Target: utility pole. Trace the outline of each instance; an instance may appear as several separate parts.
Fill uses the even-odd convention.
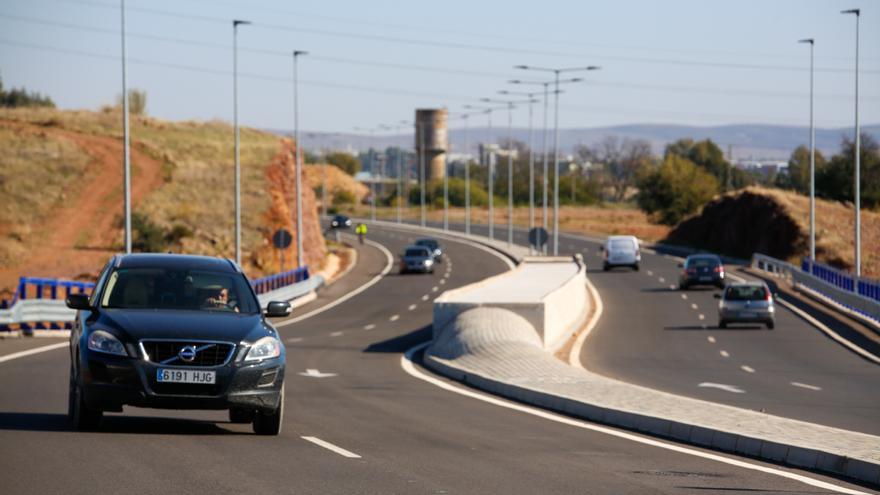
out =
[[[815,140],[814,117],[814,39],[803,39],[798,42],[810,44],[810,108],[809,112],[810,126],[810,205],[809,212],[810,230],[809,234],[810,240],[809,252],[810,268],[810,273],[812,273],[812,267],[815,262]]]
[[[121,0],[121,38],[122,60],[122,96],[123,110],[124,168],[123,172],[124,178],[124,241],[126,254],[130,254],[132,250],[131,194],[130,149],[129,96],[127,86],[127,59],[126,38],[125,1]]]
[[[235,259],[237,264],[241,266],[241,210],[240,187],[240,135],[238,121],[238,95],[237,72],[237,36],[238,26],[250,24],[250,21],[233,20],[233,72],[234,142],[234,195],[235,223]]]
[[[861,225],[860,216],[860,134],[859,111],[859,31],[860,9],[852,9],[842,11],[843,14],[854,14],[856,18],[855,70],[855,132],[854,185],[855,229],[854,240],[855,248],[855,277],[861,277],[861,262],[860,229]],[[856,280],[854,284],[854,291],[858,294],[858,281]]]
[[[299,135],[298,104],[298,57],[309,53],[297,50],[293,52],[294,114],[295,165],[295,185],[296,205],[297,267],[300,268],[305,266],[303,247],[303,226],[302,203],[301,182],[302,168],[301,145]]]

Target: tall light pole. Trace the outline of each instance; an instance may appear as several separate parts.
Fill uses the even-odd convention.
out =
[[[126,39],[125,0],[121,0],[121,40],[122,62],[122,99],[123,111],[124,167],[123,173],[124,177],[124,236],[125,252],[129,255],[132,251],[131,197],[130,149],[129,97],[127,86],[127,56]]]
[[[810,230],[809,234],[810,238],[809,255],[811,270],[812,274],[812,266],[815,261],[815,140],[814,115],[814,38],[798,40],[798,43],[808,43],[810,46],[810,106],[809,114],[810,124],[810,203],[809,214]]]
[[[404,162],[402,146],[398,149],[398,169],[397,192],[397,219],[399,224],[402,223],[402,205],[405,200],[404,197],[405,192],[404,189],[403,184],[406,179],[405,171],[409,168],[404,166]],[[400,126],[401,124],[400,131],[411,125],[411,122],[404,120],[399,121]]]
[[[513,156],[512,121],[512,114],[515,104],[526,103],[532,103],[532,100],[521,100],[517,101],[486,98],[480,100],[484,102],[506,104],[508,111],[508,151],[507,149],[508,160],[508,245],[513,245],[513,224],[514,220],[513,215]]]
[[[854,193],[855,221],[855,233],[854,237],[855,247],[855,274],[857,278],[861,276],[860,221],[860,135],[859,112],[859,31],[860,9],[848,9],[840,12],[843,14],[854,14],[856,18],[855,73],[855,150]],[[858,280],[854,284],[854,291],[858,294]]]
[[[234,199],[235,221],[235,259],[237,264],[241,265],[241,210],[240,187],[240,135],[238,123],[238,95],[237,72],[237,33],[239,25],[247,25],[251,22],[240,20],[233,20],[233,86],[234,154]]]
[[[354,127],[354,130],[361,132],[365,131],[369,133],[368,150],[368,165],[370,169],[371,218],[371,221],[376,222],[376,176],[373,158],[374,130],[373,128]]]
[[[301,146],[299,135],[298,104],[298,58],[309,53],[305,51],[295,50],[293,53],[293,88],[294,110],[294,129],[295,151],[295,185],[296,209],[297,268],[305,266],[303,247],[303,224],[302,205],[301,182],[302,167]]]
[[[554,256],[558,255],[559,242],[558,238],[559,230],[559,94],[560,74],[568,72],[598,70],[599,66],[593,66],[569,68],[548,68],[520,65],[514,67],[520,69],[541,71],[554,73],[554,87],[555,91],[554,104],[554,209],[553,236],[553,252]]]
[[[488,199],[488,238],[494,241],[494,168],[491,153],[488,146],[486,148]],[[488,119],[488,136],[487,140],[491,143],[492,135],[492,111],[505,107],[488,107],[472,105],[464,105],[465,109],[483,110],[486,114]]]
[[[518,92],[503,90],[498,94],[507,95],[514,95],[527,96],[529,101],[529,129],[528,133],[529,159],[529,229],[533,229],[535,222],[535,215],[534,166],[534,160],[533,125],[533,103],[538,101],[536,98],[540,93],[524,92]]]

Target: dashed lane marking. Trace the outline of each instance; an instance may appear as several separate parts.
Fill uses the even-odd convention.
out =
[[[699,314],[698,317],[698,319],[702,321],[703,320],[705,320],[705,316],[703,314]]]
[[[688,298],[687,294],[682,294],[680,295],[683,300],[687,300]]]
[[[751,373],[755,373],[755,370],[749,366],[745,365],[741,365],[741,369],[746,372]]]
[[[664,277],[659,277],[658,279],[660,283],[665,283],[665,281],[666,281]]]
[[[335,331],[337,332],[332,332],[330,335],[330,337],[338,337],[344,334],[344,332],[342,331]]]
[[[377,326],[374,324],[368,324],[363,327],[365,331],[366,330],[371,330],[375,328]]]
[[[653,272],[651,270],[647,270],[646,273],[647,276],[653,276]]]
[[[293,337],[295,338],[290,338],[286,339],[286,342],[291,343],[296,343],[300,342],[304,340],[303,337]]]
[[[389,319],[389,321],[393,322],[398,320],[401,317],[397,314],[393,314]]]
[[[691,308],[695,310],[698,309],[698,305],[695,303],[691,303]]]
[[[440,289],[436,286],[432,287],[432,292],[436,292]]]
[[[722,357],[727,358],[731,357],[730,356],[730,354],[725,350],[720,350],[719,353]]]
[[[439,284],[443,285],[444,283],[445,285],[446,281],[445,279],[441,279],[439,282]]]
[[[430,296],[426,294],[427,295],[423,295],[421,299],[424,301],[428,301],[430,297]]]
[[[714,336],[707,336],[708,343],[709,342],[714,344],[715,342],[716,344],[716,340]]]
[[[415,304],[411,304],[408,308],[409,311],[412,311],[416,309],[417,307],[417,305]]]
[[[791,385],[798,387],[815,391],[821,391],[822,389],[821,387],[813,385],[803,383],[799,382],[790,382]]]
[[[323,440],[319,438],[311,436],[301,436],[301,438],[307,441],[331,451],[344,457],[349,458],[361,458],[361,456],[343,448],[335,445],[329,442]]]

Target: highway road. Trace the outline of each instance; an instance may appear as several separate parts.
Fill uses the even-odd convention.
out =
[[[602,317],[582,348],[581,361],[586,368],[606,376],[668,392],[849,430],[880,435],[880,366],[861,357],[832,340],[814,326],[778,303],[776,329],[769,331],[760,326],[738,325],[722,330],[717,327],[717,301],[712,288],[677,289],[679,259],[671,256],[643,251],[641,269],[637,272],[622,267],[604,273],[597,240],[574,235],[560,235],[560,254],[582,253],[588,265],[588,277],[603,298],[604,310]],[[513,242],[527,246],[526,232],[517,229]],[[495,227],[496,239],[507,239],[506,224]],[[472,232],[485,236],[487,228],[473,225]],[[745,274],[734,271],[733,275],[748,278]],[[462,225],[451,225],[455,230],[463,230]]]
[[[66,350],[58,349],[0,363],[0,485],[5,493],[84,493],[107,492],[165,493],[183,490],[196,493],[628,493],[829,493],[828,487],[809,485],[778,473],[806,474],[764,463],[688,448],[665,442],[647,443],[641,435],[550,420],[554,415],[537,416],[456,393],[408,374],[401,365],[403,352],[430,337],[431,300],[443,291],[504,271],[507,265],[495,255],[463,243],[444,241],[449,261],[434,275],[397,275],[395,270],[380,277],[388,262],[384,249],[372,244],[360,247],[358,267],[285,322],[277,322],[288,349],[285,424],[281,436],[273,438],[251,435],[249,426],[226,423],[225,413],[157,411],[131,408],[122,414],[108,414],[100,432],[72,432],[65,421],[68,365]],[[369,237],[396,254],[416,236],[374,226]],[[632,275],[648,284],[648,275],[616,273],[594,279],[605,288]],[[832,478],[810,474],[809,478],[838,487],[867,490]],[[608,321],[615,317],[613,297],[608,295]],[[593,338],[599,341],[608,330],[603,326]],[[686,332],[664,332],[669,338]],[[723,343],[733,354],[739,348]]]

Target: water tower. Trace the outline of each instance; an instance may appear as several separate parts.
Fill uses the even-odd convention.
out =
[[[443,178],[448,144],[448,138],[447,123],[448,113],[446,109],[416,109],[416,126],[415,139],[416,159],[421,163],[423,149],[425,168],[428,180]],[[420,180],[422,171],[420,169],[418,173]]]

